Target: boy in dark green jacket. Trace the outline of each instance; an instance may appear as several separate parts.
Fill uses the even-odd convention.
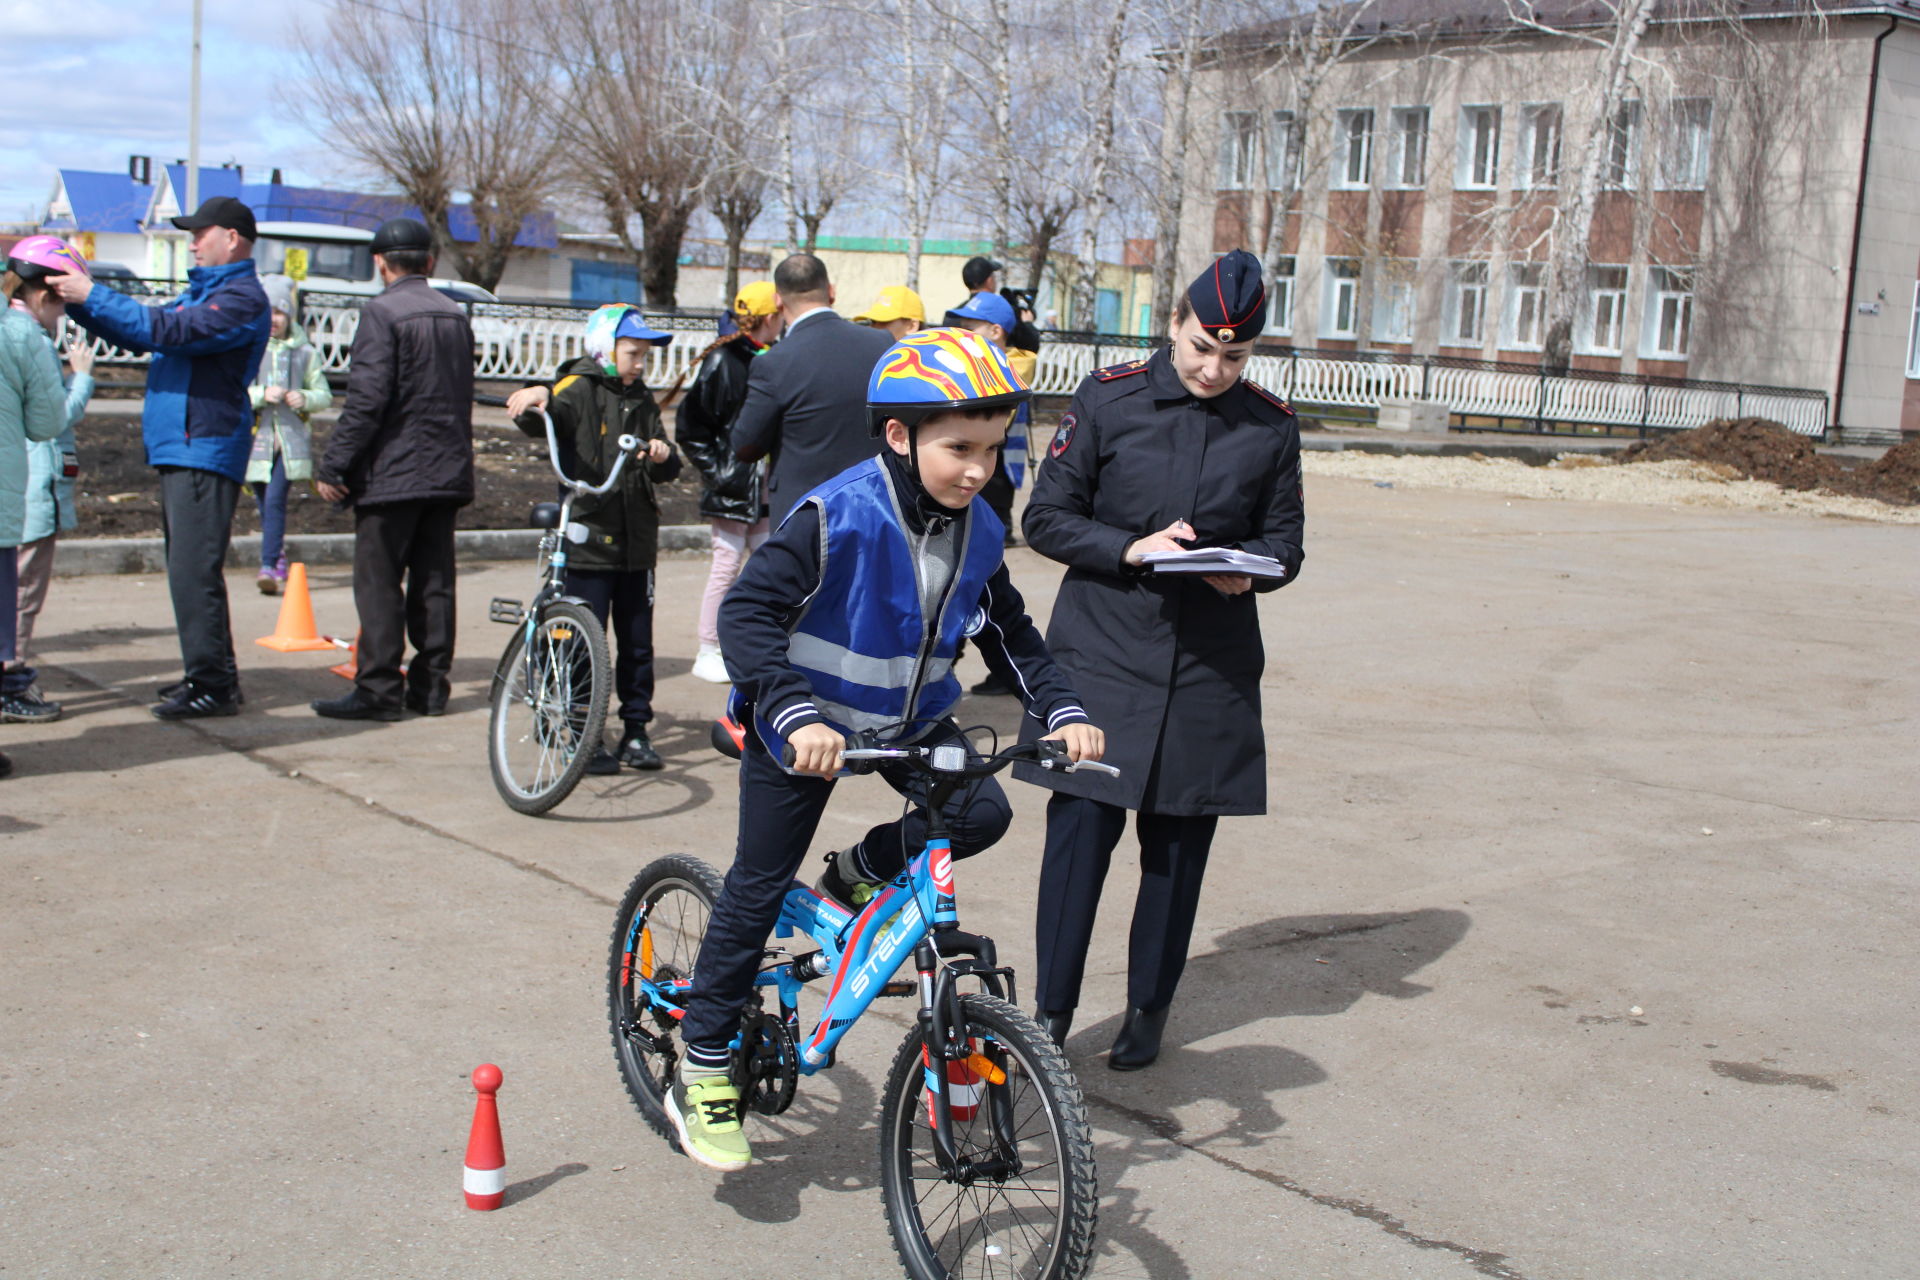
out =
[[[619,303],[598,309],[588,318],[584,343],[587,354],[566,367],[544,403],[554,423],[562,466],[568,476],[594,485],[604,481],[618,455],[618,437],[630,433],[644,442],[616,488],[601,496],[579,495],[571,517],[590,531],[586,541],[570,549],[566,590],[586,602],[615,639],[615,685],[623,727],[618,755],[600,745],[587,770],[593,774],[616,774],[622,764],[641,770],[659,770],[663,765],[647,734],[655,680],[652,619],[659,522],[655,485],[676,478],[682,463],[664,436],[659,408],[642,379],[648,348],[670,342],[673,335],[647,327],[638,308]],[[529,410],[516,416],[516,424],[524,433],[544,440],[546,429],[538,414]],[[512,407],[543,402],[537,390],[517,394]]]

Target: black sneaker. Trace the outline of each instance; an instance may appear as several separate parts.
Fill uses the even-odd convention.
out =
[[[235,691],[209,688],[188,680],[183,682],[168,699],[152,707],[150,712],[157,718],[163,720],[180,720],[196,718],[228,717],[239,714],[239,702]]]
[[[622,743],[619,753],[619,762],[634,769],[644,771],[656,771],[663,768],[663,761],[652,745],[645,730],[640,728],[631,728]]]
[[[621,760],[601,744],[594,752],[585,768],[587,774],[598,776],[610,776],[620,773]]]
[[[189,680],[183,679],[161,687],[156,691],[159,701],[164,702],[175,700],[188,686]],[[237,680],[233,686],[233,700],[239,704],[244,704],[245,700],[243,690]]]
[[[330,700],[315,699],[309,705],[316,714],[328,718],[347,720],[364,720],[390,722],[401,720],[403,713],[399,706],[386,706],[364,699],[359,690],[355,689],[342,697]]]
[[[15,693],[0,695],[0,722],[23,723],[50,722],[59,719],[63,713],[63,706],[46,699],[35,685]]]

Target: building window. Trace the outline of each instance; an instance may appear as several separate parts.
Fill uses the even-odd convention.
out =
[[[1580,349],[1586,353],[1602,355],[1620,355],[1623,347],[1628,268],[1624,266],[1589,266],[1587,276],[1587,288],[1581,322]]]
[[[1669,106],[1666,129],[1661,142],[1660,170],[1662,187],[1666,189],[1695,190],[1704,189],[1707,183],[1712,103],[1704,98],[1675,99]]]
[[[1478,348],[1484,344],[1485,297],[1488,268],[1485,262],[1457,261],[1449,264],[1445,296],[1441,343],[1448,345]]]
[[[1356,259],[1328,258],[1325,265],[1321,333],[1326,338],[1355,338],[1358,334],[1360,264]]]
[[[1693,299],[1693,284],[1690,272],[1655,266],[1650,270],[1642,355],[1653,358],[1685,359],[1688,355]]]
[[[1509,266],[1501,344],[1504,348],[1523,350],[1540,350],[1543,346],[1545,289],[1543,265],[1538,263],[1516,263]]]
[[[1294,291],[1296,266],[1294,257],[1285,257],[1278,260],[1268,278],[1268,318],[1264,334],[1276,336],[1290,336],[1293,330]]]
[[[1257,148],[1258,116],[1255,112],[1235,111],[1224,113],[1220,161],[1219,188],[1226,190],[1243,190],[1252,187]]]
[[[1373,126],[1373,113],[1370,109],[1340,110],[1336,118],[1336,146],[1333,165],[1332,185],[1337,188],[1354,189],[1367,187],[1371,180],[1371,157]]]
[[[1395,108],[1390,115],[1391,130],[1388,185],[1405,189],[1416,189],[1425,187],[1429,109],[1425,107]]]
[[[1461,109],[1457,149],[1456,188],[1490,189],[1497,184],[1500,158],[1500,108],[1496,106],[1468,106]]]
[[[1272,113],[1268,147],[1268,173],[1269,189],[1278,191],[1293,190],[1301,185],[1300,162],[1302,142],[1301,126],[1291,111],[1276,111]]]
[[[1550,188],[1558,186],[1561,158],[1562,106],[1558,103],[1529,105],[1523,109],[1519,160],[1516,176],[1516,186],[1523,188]]]
[[[1391,259],[1383,263],[1375,278],[1373,306],[1370,327],[1372,339],[1377,342],[1411,342],[1413,334],[1415,299],[1414,282],[1417,260]]]
[[[1609,188],[1632,188],[1638,183],[1641,125],[1641,103],[1628,102],[1621,105],[1608,125],[1603,180]]]

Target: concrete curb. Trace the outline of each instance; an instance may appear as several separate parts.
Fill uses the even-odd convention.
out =
[[[57,543],[55,576],[110,574],[162,574],[165,570],[163,539],[157,537],[84,539],[63,538]],[[458,556],[479,560],[531,559],[535,554],[542,531],[534,529],[460,530],[454,536]],[[313,566],[352,564],[354,535],[350,534],[292,535],[286,539],[287,558]],[[659,530],[661,551],[705,551],[710,545],[710,531],[707,525],[664,526]],[[229,568],[246,569],[258,567],[260,540],[258,534],[233,537],[226,562]]]

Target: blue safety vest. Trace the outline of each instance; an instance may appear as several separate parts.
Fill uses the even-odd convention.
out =
[[[981,598],[991,576],[1002,560],[1005,526],[982,500],[975,498],[963,523],[955,572],[931,625],[922,615],[917,538],[909,532],[884,462],[874,457],[815,488],[801,502],[819,508],[823,531],[821,580],[790,634],[789,664],[808,678],[816,710],[841,733],[885,728],[905,720],[932,721],[943,717],[960,698],[960,685],[952,670],[962,637],[983,625]],[[776,760],[781,759],[785,740],[758,714],[757,731]]]

